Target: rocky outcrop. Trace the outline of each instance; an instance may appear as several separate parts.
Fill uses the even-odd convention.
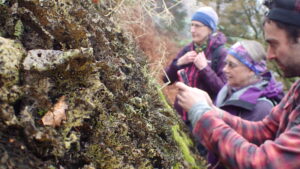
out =
[[[195,152],[191,141],[185,133],[185,128],[174,112],[168,107],[154,80],[148,74],[147,59],[137,47],[123,35],[122,31],[105,14],[109,12],[104,2],[99,3],[83,0],[76,1],[69,0],[53,1],[19,0],[5,1],[0,2],[0,155],[0,168],[203,168],[204,164]]]

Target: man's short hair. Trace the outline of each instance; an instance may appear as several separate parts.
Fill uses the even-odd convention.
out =
[[[292,42],[297,43],[299,42],[300,32],[300,27],[299,27],[292,25],[288,24],[278,21],[273,20],[266,17],[263,23],[263,24],[271,22],[274,22],[278,28],[283,29],[285,31],[286,31],[288,39],[292,40]]]

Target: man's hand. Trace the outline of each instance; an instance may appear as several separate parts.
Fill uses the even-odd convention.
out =
[[[202,70],[203,69],[208,65],[206,57],[204,53],[205,52],[200,52],[202,53],[199,53],[196,57],[194,61],[194,63],[199,70]]]
[[[185,55],[178,59],[177,64],[177,66],[181,66],[186,64],[193,63],[197,55],[198,54],[194,51],[190,51],[185,54]]]
[[[190,87],[181,82],[177,82],[176,85],[177,89],[178,87],[178,92],[177,96],[178,102],[181,107],[187,111],[189,111],[192,107],[195,104],[201,102],[205,103],[211,107],[215,107],[214,106],[209,96],[205,91],[195,88]]]

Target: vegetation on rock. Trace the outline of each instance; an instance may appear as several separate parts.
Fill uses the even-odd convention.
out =
[[[155,82],[148,73],[149,69],[145,55],[136,47],[135,42],[127,38],[121,30],[106,15],[112,12],[106,3],[102,1],[73,0],[51,1],[21,0],[1,1],[0,2],[0,134],[0,168],[149,168],[205,168],[205,164],[199,156],[184,131],[188,131],[173,110],[167,107]],[[54,113],[58,106],[57,102],[62,104],[66,118],[62,118],[62,124],[46,125],[42,120],[47,112]],[[118,1],[110,1],[111,5],[117,5]]]

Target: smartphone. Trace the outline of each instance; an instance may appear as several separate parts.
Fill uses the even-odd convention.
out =
[[[181,79],[179,80],[183,82],[187,85],[189,85],[189,82],[186,72],[182,69],[178,71],[179,77]]]

